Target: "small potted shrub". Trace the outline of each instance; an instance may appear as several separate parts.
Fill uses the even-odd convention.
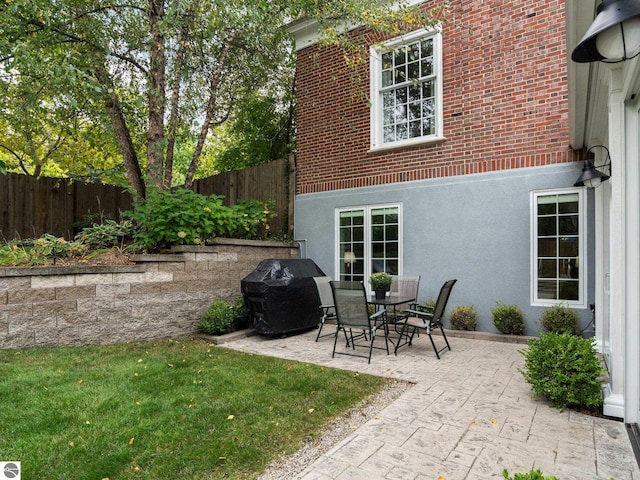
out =
[[[211,335],[222,335],[239,329],[244,327],[247,319],[248,312],[241,297],[232,302],[221,300],[214,300],[209,306],[205,312],[203,318],[199,323],[199,329],[204,333]]]
[[[467,306],[461,305],[455,307],[452,311],[449,317],[449,321],[453,329],[458,330],[475,330],[477,325],[477,312],[474,306]]]
[[[525,327],[524,320],[524,315],[521,309],[515,305],[509,305],[498,302],[496,306],[492,311],[493,323],[500,332],[504,334],[523,335]]]
[[[372,290],[375,292],[376,298],[380,299],[386,297],[386,292],[390,290],[392,281],[392,276],[385,272],[379,272],[372,274],[369,281],[371,285]]]
[[[598,409],[602,403],[601,378],[603,370],[600,360],[594,347],[595,339],[587,339],[567,333],[545,333],[539,339],[531,340],[528,344],[528,348],[521,351],[525,357],[525,363],[521,373],[536,395],[550,400],[555,407],[594,410]]]
[[[554,305],[544,311],[541,317],[541,323],[543,327],[547,332],[562,333],[579,334],[578,315],[575,311],[562,305]]]

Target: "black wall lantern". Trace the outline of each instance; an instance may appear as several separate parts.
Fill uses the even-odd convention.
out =
[[[601,182],[608,180],[610,178],[611,170],[611,160],[609,150],[603,145],[596,145],[591,147],[586,151],[590,152],[594,148],[600,147],[605,149],[607,153],[606,163],[598,168],[604,168],[608,167],[609,171],[609,175],[597,169],[590,160],[585,160],[582,172],[580,176],[574,184],[574,186],[584,186],[588,188],[595,188],[601,184]]]
[[[600,61],[606,63],[616,63],[631,59],[640,54],[640,0],[603,0],[597,8],[597,15],[582,39],[573,51],[571,57],[574,62],[583,63]]]

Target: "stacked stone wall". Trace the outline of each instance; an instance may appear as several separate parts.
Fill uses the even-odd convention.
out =
[[[95,345],[174,338],[183,338],[197,333],[198,324],[208,305],[215,299],[232,299],[241,295],[240,288],[241,280],[265,258],[298,258],[298,246],[277,242],[219,240],[215,245],[203,247],[179,247],[166,254],[135,256],[135,265],[121,266],[86,266],[15,268],[0,268],[0,348]]]

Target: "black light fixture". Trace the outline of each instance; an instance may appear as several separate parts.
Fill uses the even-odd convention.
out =
[[[597,169],[590,160],[585,160],[582,172],[580,176],[574,184],[574,186],[584,186],[588,188],[596,188],[604,181],[608,180],[610,178],[611,170],[611,161],[608,148],[603,145],[596,145],[591,147],[586,151],[590,152],[594,148],[600,147],[605,149],[607,153],[607,159],[606,163],[598,168],[609,167],[609,175]]]
[[[593,62],[616,63],[631,59],[640,54],[640,0],[602,0],[597,9],[597,15],[582,39],[573,51],[571,57],[574,62],[583,63]]]

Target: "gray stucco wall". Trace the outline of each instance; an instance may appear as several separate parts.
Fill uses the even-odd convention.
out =
[[[563,164],[490,173],[295,196],[295,239],[301,242],[300,256],[311,258],[329,275],[335,278],[335,208],[392,203],[402,203],[403,227],[403,275],[421,275],[419,301],[436,298],[443,281],[452,278],[458,279],[450,300],[448,310],[457,305],[474,305],[478,311],[479,319],[478,331],[497,332],[492,322],[491,311],[498,301],[519,306],[525,314],[527,335],[537,335],[541,329],[539,319],[544,307],[530,306],[530,195],[532,191],[571,187],[580,173],[582,164]],[[587,275],[587,305],[593,303],[594,247],[593,224],[593,192],[588,192],[586,225]],[[588,309],[578,309],[583,327],[589,324],[592,314]]]

